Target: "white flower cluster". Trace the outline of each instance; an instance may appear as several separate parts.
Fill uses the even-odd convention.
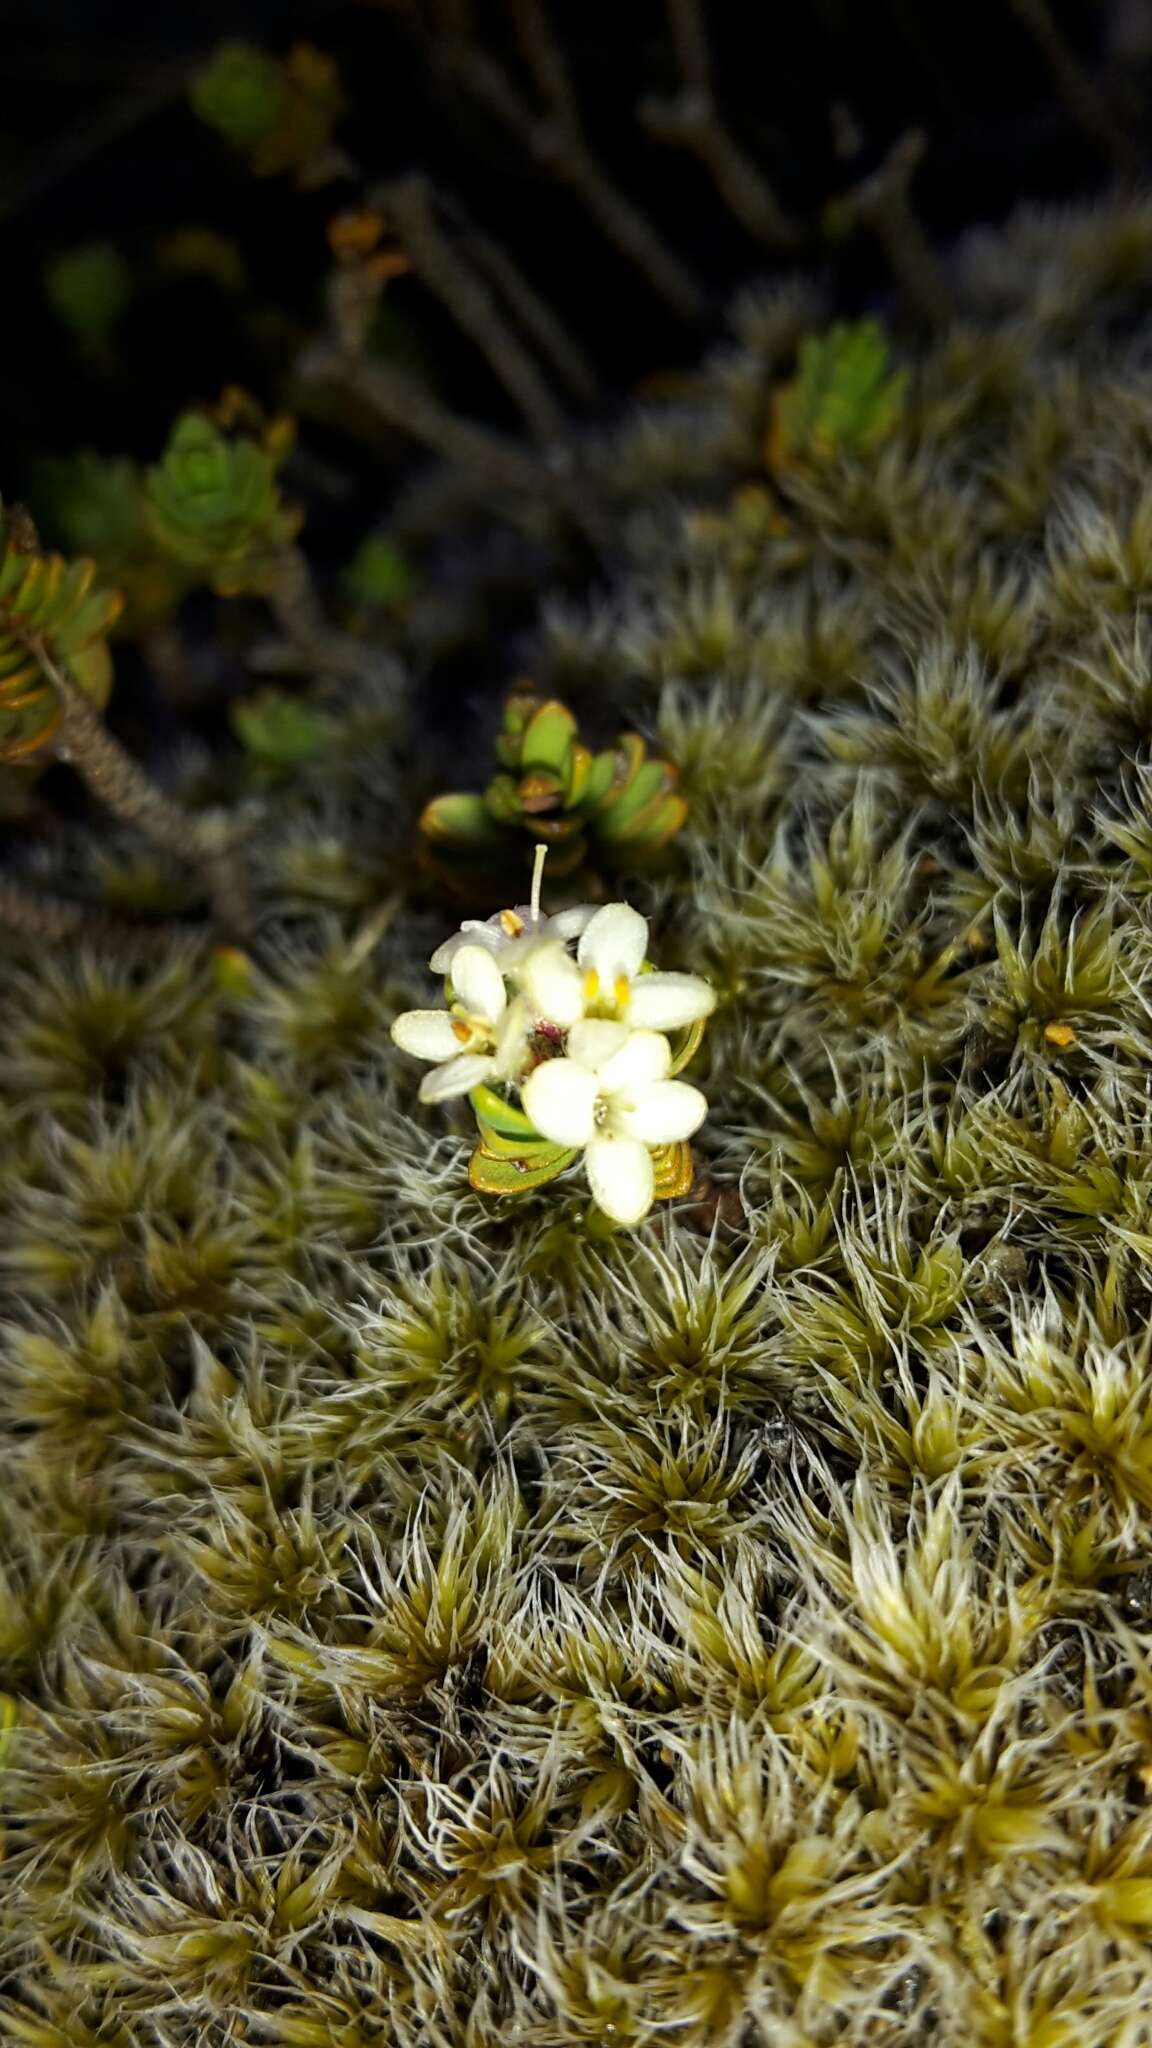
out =
[[[672,1078],[673,1052],[666,1033],[694,1025],[711,1014],[716,996],[707,982],[694,975],[646,970],[648,921],[626,903],[581,907],[547,918],[535,903],[467,924],[432,955],[431,968],[448,976],[448,1008],[406,1011],[394,1021],[391,1036],[400,1048],[433,1064],[419,1091],[424,1101],[441,1101],[466,1094],[481,1085],[519,1092],[520,1105],[540,1139],[581,1152],[597,1206],[620,1225],[637,1222],[648,1212],[657,1192],[653,1150],[690,1138],[706,1116],[707,1102],[698,1089]]]

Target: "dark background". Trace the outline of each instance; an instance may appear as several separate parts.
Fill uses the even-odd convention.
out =
[[[0,255],[5,283],[0,425],[5,494],[20,486],[29,456],[85,443],[147,455],[161,441],[175,410],[237,378],[271,397],[295,328],[313,320],[325,264],[324,223],[346,192],[295,193],[288,178],[257,180],[187,109],[187,82],[221,35],[245,35],[280,50],[302,36],[338,57],[349,92],[348,147],[374,176],[416,165],[466,197],[480,223],[499,232],[593,353],[610,391],[698,350],[701,336],[684,332],[604,244],[575,201],[537,173],[513,140],[440,80],[417,5],[222,4],[147,9],[97,0],[6,0],[0,11]],[[915,192],[922,218],[943,246],[969,223],[1002,218],[1022,197],[1059,200],[1097,189],[1111,169],[1074,121],[1044,55],[1006,0],[797,0],[711,0],[708,13],[724,107],[732,128],[814,234],[804,257],[830,261],[817,231],[822,207],[912,124],[926,130],[929,150]],[[565,41],[598,152],[720,299],[742,275],[774,264],[728,220],[697,165],[644,136],[634,114],[639,97],[672,83],[661,0],[556,0],[552,16]],[[50,252],[93,236],[114,240],[144,273],[159,236],[201,222],[228,233],[242,249],[252,289],[245,305],[201,289],[141,289],[124,328],[120,377],[84,367],[45,304],[40,276]],[[1146,0],[1051,0],[1051,11],[1069,47],[1111,96],[1118,121],[1143,140],[1152,60],[1152,5]],[[503,402],[411,288],[396,295],[404,323],[436,347],[437,375],[465,382],[461,399],[499,416]],[[873,248],[857,242],[831,259],[845,301],[884,295],[886,280]],[[497,3],[478,12],[497,49],[508,49],[505,10]]]

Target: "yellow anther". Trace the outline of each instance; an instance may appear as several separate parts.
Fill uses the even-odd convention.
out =
[[[630,993],[630,980],[625,974],[617,975],[614,985],[614,1001],[618,1009],[624,1009],[629,1001]]]
[[[451,1026],[454,1036],[462,1043],[466,1044],[472,1038],[472,1031],[470,1025],[462,1019],[454,1019]]]
[[[506,936],[511,939],[519,937],[525,929],[524,922],[510,909],[504,909],[499,916],[499,921],[502,929]]]
[[[590,969],[585,972],[583,980],[583,997],[586,1004],[594,1002],[599,995],[600,985],[599,973],[594,969]]]

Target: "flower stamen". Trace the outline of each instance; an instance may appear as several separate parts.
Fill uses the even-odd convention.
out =
[[[530,902],[534,925],[538,923],[540,916],[543,872],[548,850],[547,844],[541,842],[535,849]]]

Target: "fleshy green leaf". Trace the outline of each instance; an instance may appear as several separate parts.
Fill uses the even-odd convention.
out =
[[[692,1184],[694,1171],[691,1147],[686,1141],[653,1150],[656,1200],[666,1200],[676,1198],[688,1192]]]
[[[486,806],[485,800],[479,793],[447,793],[432,800],[421,814],[420,828],[424,835],[435,843],[461,848],[494,844],[500,837],[499,829]]]
[[[618,836],[632,820],[638,818],[647,806],[657,801],[670,789],[675,774],[666,763],[659,761],[645,761],[622,794],[596,813],[596,829],[598,834],[609,838]]]
[[[493,1157],[479,1146],[472,1156],[469,1168],[469,1182],[478,1192],[494,1195],[514,1195],[529,1192],[547,1185],[566,1169],[575,1157],[575,1152],[561,1152],[547,1164],[531,1166],[511,1159]]]
[[[776,391],[769,455],[773,467],[786,469],[790,464],[826,461],[840,453],[861,455],[872,451],[893,431],[899,416],[907,381],[907,372],[890,370],[888,340],[875,320],[835,323],[826,333],[807,337],[800,346],[796,377]]]
[[[389,610],[397,609],[409,601],[416,588],[417,579],[411,564],[398,547],[381,535],[369,534],[361,543],[344,573],[343,584],[349,596],[358,603]]]
[[[522,1110],[507,1102],[495,1091],[482,1084],[470,1090],[469,1099],[478,1116],[504,1137],[520,1139],[528,1143],[540,1142],[540,1134]]]
[[[233,704],[230,716],[234,732],[249,753],[271,766],[290,766],[315,758],[324,751],[331,734],[330,720],[306,702],[280,691],[269,689]]]
[[[524,770],[541,769],[550,771],[560,779],[562,785],[567,779],[570,747],[577,735],[577,723],[571,711],[559,701],[551,700],[542,705],[530,720],[523,733],[520,750],[520,762]]]
[[[94,241],[63,250],[47,262],[44,273],[45,292],[54,311],[80,341],[105,346],[132,294],[132,272],[126,259],[110,242]]]

